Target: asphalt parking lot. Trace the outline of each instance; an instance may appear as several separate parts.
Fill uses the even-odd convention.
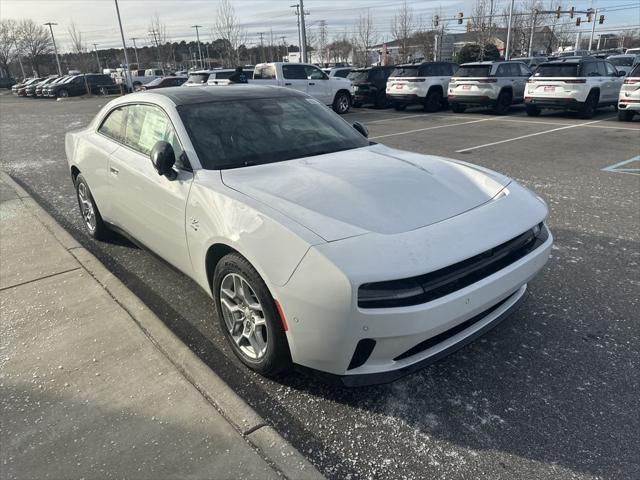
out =
[[[461,159],[503,172],[534,190],[548,202],[551,212],[548,223],[556,239],[550,262],[530,286],[530,296],[519,311],[480,340],[424,370],[389,385],[350,390],[331,387],[296,373],[271,381],[249,372],[236,360],[217,327],[211,301],[199,287],[154,256],[119,238],[109,243],[95,243],[84,234],[65,160],[64,132],[84,126],[107,101],[103,98],[57,101],[25,99],[3,94],[0,98],[0,167],[18,181],[73,235],[140,297],[176,334],[329,478],[449,479],[640,478],[640,325],[637,320],[640,282],[640,122],[618,122],[612,108],[601,109],[591,121],[557,113],[529,118],[522,107],[514,107],[508,116],[498,117],[478,110],[459,115],[446,111],[432,115],[411,107],[405,111],[358,109],[345,116],[346,121],[361,121],[369,127],[371,140],[406,150]]]

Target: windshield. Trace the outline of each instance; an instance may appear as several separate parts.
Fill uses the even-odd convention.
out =
[[[215,72],[215,78],[218,79],[228,79],[236,72],[232,71],[217,71],[219,72]]]
[[[272,97],[259,99],[212,102],[178,106],[178,111],[194,146],[203,168],[213,170],[276,162],[368,146],[368,140],[334,113],[315,99],[302,97]]]
[[[632,66],[634,62],[635,58],[631,56],[628,56],[624,57],[610,57],[606,59],[615,66]]]
[[[396,67],[392,73],[390,77],[416,77],[420,76],[419,73],[419,65],[414,66],[406,66]]]
[[[189,84],[193,84],[202,85],[206,84],[207,81],[209,77],[209,73],[196,73],[194,74],[190,74],[186,82],[184,83]]]
[[[466,66],[462,66],[458,69],[454,75],[456,77],[488,77],[490,73],[491,69],[491,65],[468,65]]]
[[[347,75],[347,79],[348,79],[355,82],[366,82],[368,79],[369,71],[367,70],[353,70]]]
[[[536,77],[577,77],[578,64],[544,64],[539,66],[534,75]]]

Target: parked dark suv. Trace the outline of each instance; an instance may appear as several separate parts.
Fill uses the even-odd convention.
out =
[[[372,104],[379,108],[387,107],[386,84],[388,78],[395,68],[395,66],[373,66],[375,67],[353,69],[347,76],[347,79],[351,80],[353,85],[353,99],[352,103],[355,108],[366,104]]]
[[[47,91],[49,97],[66,97],[87,94],[87,87],[93,95],[99,93],[102,87],[110,86],[114,85],[113,79],[109,75],[101,74],[87,74],[85,75],[78,75],[69,81],[68,82],[52,85]]]

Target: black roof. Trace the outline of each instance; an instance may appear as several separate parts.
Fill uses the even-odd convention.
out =
[[[578,63],[586,61],[597,61],[602,60],[592,56],[576,56],[574,57],[562,57],[556,58],[546,63],[560,64],[561,63]]]
[[[209,102],[215,102],[285,97],[298,96],[302,97],[306,95],[293,89],[288,89],[280,87],[270,86],[244,85],[238,83],[237,85],[219,86],[171,87],[151,90],[153,95],[163,95],[171,99],[176,106]],[[142,92],[140,95],[147,95],[151,93]]]

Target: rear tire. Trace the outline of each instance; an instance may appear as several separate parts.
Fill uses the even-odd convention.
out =
[[[512,93],[505,91],[499,94],[496,104],[493,110],[495,115],[503,115],[507,114],[512,102]]]
[[[449,104],[451,108],[451,110],[455,113],[464,113],[466,109],[466,107],[465,106],[458,103],[456,103],[450,102]]]
[[[216,266],[213,277],[212,288],[214,296],[217,316],[224,334],[237,357],[249,368],[265,376],[273,376],[291,368],[291,356],[284,328],[274,300],[265,283],[253,266],[243,257],[237,253],[230,253],[222,258]],[[234,312],[228,309],[228,305],[241,307]],[[235,279],[241,280],[241,288],[236,288]],[[258,342],[251,342],[248,337],[252,337]],[[257,354],[255,346],[261,349]],[[226,306],[223,312],[223,300]],[[228,288],[233,285],[233,292]]]
[[[335,97],[333,103],[332,107],[335,112],[339,114],[344,114],[348,112],[350,108],[351,104],[351,100],[350,95],[346,92],[338,92]]]
[[[88,185],[82,174],[78,174],[74,182],[78,203],[82,217],[83,223],[88,234],[96,240],[106,240],[111,236],[111,232],[105,224],[99,211],[96,205]]]
[[[442,93],[438,90],[431,90],[428,94],[425,100],[424,107],[425,111],[430,113],[437,112],[441,108],[442,104]]]
[[[632,120],[634,116],[634,112],[629,110],[618,110],[618,120],[621,121],[632,121]]]
[[[585,119],[589,119],[593,118],[598,102],[598,92],[590,92],[587,98],[584,103],[579,110],[579,114],[580,118]]]
[[[406,109],[407,105],[401,104],[394,104],[394,109],[397,111],[404,111]]]
[[[532,117],[536,117],[540,115],[541,111],[540,107],[533,105],[526,105],[525,108],[527,115]]]

